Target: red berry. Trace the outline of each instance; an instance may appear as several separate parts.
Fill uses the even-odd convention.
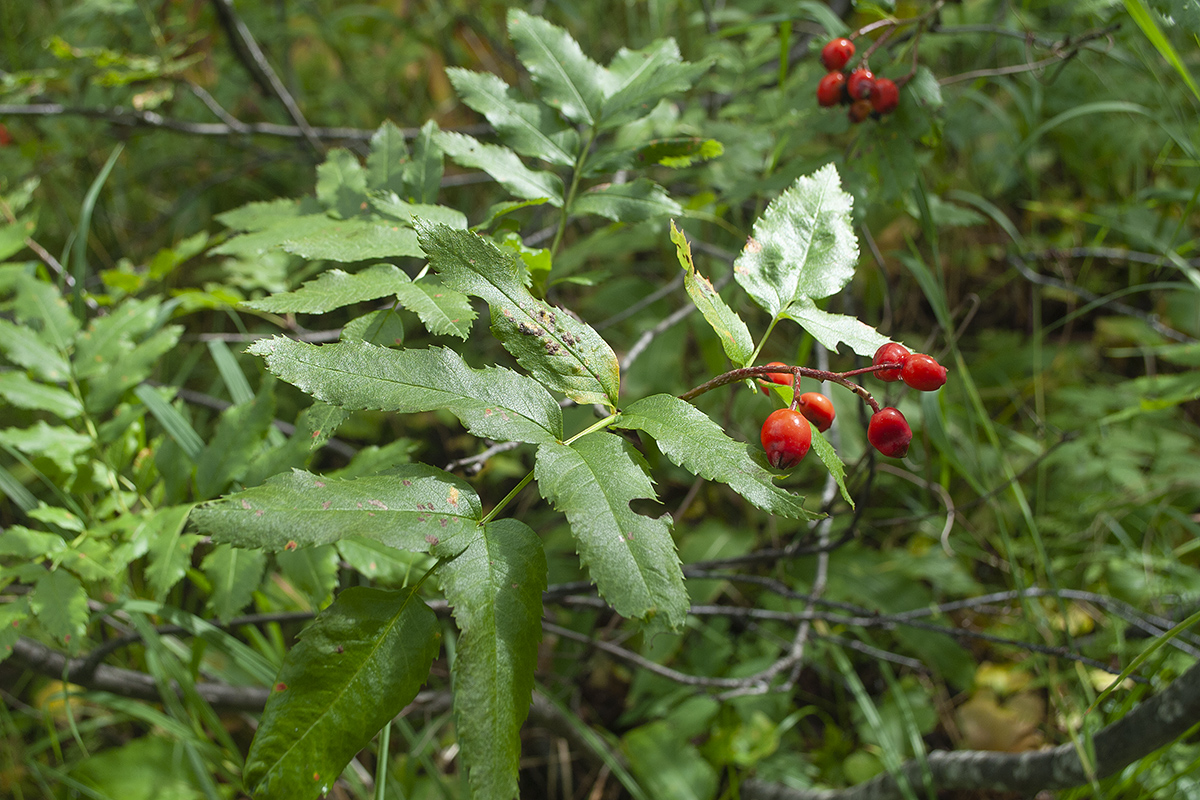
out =
[[[868,441],[883,455],[891,457],[902,458],[907,454],[913,435],[911,428],[900,411],[892,407],[886,407],[872,415],[868,427]]]
[[[946,383],[947,370],[933,358],[925,354],[913,353],[905,359],[901,372],[902,379],[908,386],[921,391],[935,391]]]
[[[856,100],[851,105],[848,115],[851,122],[857,124],[866,120],[870,115],[872,111],[872,107],[869,100]]]
[[[848,39],[843,37],[831,41],[824,46],[821,55],[822,63],[829,72],[839,71],[847,64],[855,52],[855,45]]]
[[[835,416],[835,412],[831,400],[822,394],[814,392],[807,392],[800,395],[797,404],[797,408],[803,416],[815,425],[820,432],[824,432],[831,426]]]
[[[875,111],[881,114],[888,114],[897,107],[899,99],[899,89],[894,82],[886,78],[880,78],[875,81],[870,94],[870,101]]]
[[[852,100],[869,99],[871,94],[874,83],[874,74],[869,70],[860,68],[851,72],[847,80],[847,92]]]
[[[782,385],[789,386],[793,385],[793,377],[791,372],[782,372],[780,373],[767,373],[761,377],[771,382]],[[760,379],[759,384],[764,394],[770,394],[769,387],[765,381]],[[787,365],[782,362],[774,361],[776,362],[770,362],[765,366],[772,367],[786,367]]]
[[[841,72],[831,72],[822,78],[817,87],[817,97],[819,105],[823,107],[830,107],[838,105],[844,97],[846,82],[846,75]]]
[[[789,469],[799,463],[810,449],[812,435],[809,421],[797,411],[785,407],[770,414],[761,428],[761,441],[769,463],[777,469]]]
[[[910,352],[906,347],[898,343],[890,342],[883,345],[876,351],[872,364],[876,366],[887,363],[898,363],[901,367],[876,371],[874,375],[879,379],[886,382],[893,382],[901,379],[901,369]]]

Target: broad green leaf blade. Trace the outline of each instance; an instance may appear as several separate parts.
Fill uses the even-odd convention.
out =
[[[594,125],[598,119],[604,97],[615,88],[615,80],[609,72],[586,56],[576,41],[562,29],[541,18],[513,8],[508,15],[508,32],[516,47],[518,56],[540,89],[543,100],[573,122]]]
[[[247,352],[265,357],[269,371],[316,398],[353,410],[371,409],[409,413],[446,409],[459,418],[474,435],[499,440],[537,443],[562,439],[561,409],[541,385],[527,377],[500,367],[473,370],[452,350],[437,348],[398,351],[362,342],[344,342],[319,346],[279,337],[256,341]]]
[[[275,476],[263,484],[197,508],[190,517],[194,526],[217,542],[277,552],[333,543],[355,535],[410,552],[429,552],[441,558],[457,555],[477,532],[482,510],[479,499],[469,484],[448,473],[422,464],[409,464],[381,474],[355,479],[344,479],[318,476],[299,470]]]
[[[702,412],[687,402],[670,395],[660,394],[638,400],[622,411],[614,426],[642,430],[655,439],[659,447],[673,462],[706,479],[725,483],[754,505],[768,512],[788,517],[813,519],[821,516],[803,508],[803,499],[775,485],[776,474],[770,470],[760,449],[755,446],[737,442],[727,436],[722,429]]]
[[[247,307],[271,313],[323,313],[351,304],[395,294],[401,285],[410,283],[409,277],[395,265],[377,264],[353,274],[336,269],[327,270],[314,280],[305,282],[301,287],[293,291],[276,293],[264,298],[243,303]]]
[[[38,333],[30,328],[18,325],[6,319],[0,318],[0,352],[12,363],[31,370],[39,378],[53,382],[65,382],[70,374],[70,367],[65,357],[50,343],[41,338]]]
[[[409,161],[409,152],[404,135],[392,121],[386,120],[380,126],[370,140],[370,152],[367,159],[367,185],[370,190],[395,192],[399,194],[404,192],[404,170]]]
[[[119,401],[126,390],[142,382],[159,366],[164,356],[173,349],[183,331],[183,326],[174,325],[163,328],[139,344],[132,350],[119,358],[104,371],[90,378],[86,383],[85,406],[89,412],[98,413],[109,410]]]
[[[608,66],[616,85],[606,93],[600,116],[601,127],[607,128],[620,125],[648,114],[662,98],[671,93],[686,91],[710,66],[706,63],[690,63],[682,61],[678,46],[673,39],[656,40],[645,48],[638,50],[621,49]]]
[[[325,161],[317,167],[316,195],[319,201],[337,216],[346,219],[356,216],[360,213],[366,200],[367,186],[367,174],[354,154],[343,148],[334,148],[327,152]]]
[[[16,597],[13,602],[0,604],[0,662],[12,654],[13,645],[24,632],[29,613],[28,599],[24,597]]]
[[[311,431],[311,439],[309,445],[309,449],[314,451],[322,447],[331,439],[337,428],[349,418],[350,412],[338,406],[318,401],[301,413],[300,423],[307,429]]]
[[[395,308],[384,308],[350,321],[343,328],[340,334],[340,341],[360,341],[390,347],[402,347],[404,342],[404,331],[403,324]]]
[[[147,523],[149,529],[147,537],[149,541],[148,562],[146,574],[153,597],[161,601],[192,566],[192,551],[203,537],[192,534],[182,534],[182,530],[194,505],[189,504],[156,509]]]
[[[611,348],[590,326],[532,296],[524,282],[525,270],[516,257],[502,251],[489,241],[471,232],[418,223],[420,239],[432,266],[450,288],[483,298],[490,306],[493,332],[531,375],[544,386],[564,394],[581,404],[599,403],[615,408],[619,387],[619,364]]]
[[[560,207],[563,202],[564,188],[561,178],[550,172],[532,170],[525,165],[516,153],[504,146],[482,143],[470,136],[454,132],[440,132],[436,140],[448,156],[461,165],[483,170],[515,196],[528,199],[547,198],[551,206]]]
[[[221,544],[205,557],[200,567],[214,587],[206,607],[223,622],[227,622],[248,605],[261,580],[266,563],[266,555],[260,550],[235,548],[227,544]]]
[[[43,574],[37,581],[29,597],[30,608],[45,631],[68,646],[71,652],[77,651],[86,627],[89,616],[86,592],[78,579],[63,569],[57,569]]]
[[[810,422],[812,437],[811,449],[822,461],[826,468],[834,478],[843,497],[851,508],[856,507],[845,483],[845,467],[833,446],[825,439],[823,434]]]
[[[836,168],[830,163],[810,176],[803,176],[771,203],[754,225],[753,234],[735,262],[735,277],[751,297],[773,316],[800,298],[823,298],[839,292],[852,278],[859,252],[851,221],[852,197],[842,189]]]
[[[541,159],[549,163],[571,167],[575,162],[579,144],[577,131],[564,125],[559,117],[549,108],[543,105],[529,102],[496,75],[476,72],[452,66],[445,72],[461,98],[471,108],[484,115],[508,145],[522,155]]]
[[[809,299],[801,298],[784,310],[782,316],[796,322],[826,348],[836,353],[839,343],[845,343],[858,355],[872,357],[878,348],[890,340],[853,316],[830,313],[820,309]]]
[[[275,559],[283,577],[291,587],[305,597],[312,608],[322,608],[328,604],[338,583],[339,559],[335,545],[328,544],[295,550],[285,550],[275,554]]]
[[[673,220],[670,227],[670,240],[676,245],[677,257],[685,273],[684,284],[689,296],[716,333],[727,356],[736,367],[745,367],[752,356],[754,347],[748,328],[738,315],[726,304],[708,279],[698,273],[694,265],[690,244],[683,233],[677,229]]]
[[[324,226],[310,233],[294,233],[281,240],[279,244],[285,251],[310,259],[330,260],[344,263],[373,259],[421,255],[414,231],[409,227],[385,221],[372,221],[356,219],[348,219]]]
[[[572,212],[578,214],[587,213],[596,214],[618,222],[634,223],[665,216],[682,214],[682,207],[666,193],[662,187],[647,178],[638,178],[631,182],[620,184],[602,184],[578,196],[571,208]]]
[[[417,137],[412,143],[412,158],[403,173],[405,192],[400,193],[401,197],[415,203],[436,204],[444,169],[442,151],[436,142],[437,124],[431,119],[423,125]]]
[[[212,249],[210,253],[214,255],[227,255],[250,259],[263,256],[279,247],[290,239],[316,235],[322,231],[344,223],[323,213],[309,213],[284,218],[266,227],[236,236]]]
[[[31,410],[41,410],[49,412],[65,420],[74,419],[82,413],[83,407],[79,400],[69,392],[56,386],[32,380],[25,373],[16,371],[0,372],[0,397],[14,407]]]
[[[535,471],[540,493],[566,515],[578,546],[579,555],[602,596],[623,617],[646,620],[660,615],[671,628],[678,629],[685,620],[689,604],[671,532],[671,517],[666,514],[656,519],[638,514],[629,507],[632,500],[657,499],[641,456],[623,438],[606,432],[597,432],[579,439],[569,447],[555,443],[539,446]]]
[[[264,381],[258,395],[250,401],[231,406],[222,412],[211,441],[207,444],[197,460],[196,477],[196,493],[198,499],[210,499],[224,490],[230,482],[242,480],[250,461],[263,444],[263,440],[273,421],[275,408],[274,380],[269,379]]]
[[[27,428],[8,427],[0,430],[0,445],[12,447],[32,457],[45,457],[66,474],[75,474],[75,457],[90,449],[93,443],[90,437],[65,426],[51,426],[43,420],[39,420]]]
[[[79,319],[71,312],[68,304],[53,284],[38,280],[28,275],[22,275],[16,282],[17,293],[12,305],[18,321],[39,331],[42,339],[51,344],[59,353],[68,353],[72,347],[80,327]]]
[[[511,518],[491,522],[459,557],[442,565],[439,580],[461,633],[454,663],[454,710],[458,735],[474,800],[509,800],[517,796],[517,776],[520,751],[520,727],[529,713],[541,630],[542,592],[547,588],[547,561],[539,538],[527,525]]]
[[[158,321],[161,304],[156,298],[142,300],[128,298],[107,315],[94,318],[86,329],[78,338],[74,358],[74,367],[79,378],[88,378],[110,369],[113,362],[134,348],[138,339],[152,329]]]
[[[354,586],[346,590],[306,628],[286,658],[270,696],[246,762],[243,781],[258,800],[307,800],[327,793],[352,757],[367,744],[379,729],[414,699],[440,646],[437,617],[409,588],[397,592]]]
[[[700,137],[678,137],[650,141],[636,151],[638,161],[647,164],[657,164],[673,168],[685,168],[696,162],[718,157],[724,153],[724,147],[721,142],[711,139],[704,139]]]
[[[416,313],[426,329],[435,334],[455,336],[466,341],[476,314],[467,296],[443,285],[437,281],[427,277],[420,280],[403,285],[397,292],[401,305]]]
[[[416,219],[423,219],[433,222],[437,222],[464,229],[468,227],[467,216],[460,211],[445,206],[406,202],[393,192],[373,192],[370,198],[371,206],[380,213],[401,221],[410,227]]]
[[[282,198],[277,200],[252,202],[215,216],[220,223],[233,230],[246,231],[260,231],[268,229],[283,221],[296,218],[301,212],[301,202],[290,198]]]

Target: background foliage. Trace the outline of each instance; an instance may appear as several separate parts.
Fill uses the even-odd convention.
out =
[[[239,490],[269,492],[297,468],[346,483],[393,468],[415,481],[448,464],[471,526],[515,488],[534,463],[534,447],[490,448],[502,435],[442,404],[343,412],[275,379],[264,358],[276,333],[352,349],[367,340],[443,354],[429,376],[531,363],[488,335],[467,277],[425,274],[417,219],[485,230],[522,261],[532,294],[570,310],[605,339],[621,366],[621,402],[681,393],[726,370],[735,353],[690,306],[702,287],[684,275],[669,219],[687,236],[692,260],[760,340],[769,320],[731,278],[734,259],[773,199],[831,162],[851,197],[860,260],[849,285],[820,292],[795,325],[777,324],[758,358],[848,370],[865,363],[818,323],[844,313],[951,366],[951,382],[935,395],[878,391],[912,420],[918,436],[904,463],[872,457],[858,399],[831,386],[840,419],[832,431],[853,509],[812,456],[781,484],[827,520],[768,514],[643,437],[640,454],[658,485],[629,491],[643,520],[669,513],[692,607],[682,630],[649,632],[591,597],[567,520],[526,487],[505,511],[514,541],[533,530],[545,549],[549,590],[541,644],[524,643],[538,678],[521,743],[520,791],[528,797],[736,797],[748,775],[797,788],[854,784],[935,748],[1015,750],[1087,739],[1183,671],[1198,654],[1195,634],[1161,635],[1197,609],[1200,274],[1197,270],[1196,14],[1193,3],[952,3],[919,38],[898,32],[871,57],[876,72],[899,78],[918,66],[891,118],[856,126],[814,101],[822,42],[890,14],[913,18],[929,5],[747,2],[489,3],[240,4],[109,1],[0,5],[0,346],[1,646],[6,649],[0,795],[19,797],[234,797],[266,769],[249,742],[285,655],[319,647],[346,607],[379,608],[384,593],[422,652],[377,639],[418,663],[382,659],[409,683],[432,671],[411,712],[385,729],[330,786],[342,796],[468,796],[449,690],[449,666],[487,620],[447,619],[454,576],[419,585],[431,615],[402,610],[437,553],[399,551],[366,537],[241,550],[187,522],[193,505]],[[1077,792],[1077,796],[1199,796],[1196,744],[1185,739]],[[730,386],[695,401],[733,439],[752,443],[777,398]],[[538,411],[553,436],[511,437],[547,448],[593,424],[613,385],[573,386],[581,404]],[[632,75],[633,53],[661,60],[652,103],[624,115],[607,90]],[[545,69],[562,62],[595,75],[595,96],[576,98]],[[41,666],[23,641],[85,661],[71,675]],[[239,18],[275,69],[293,113],[236,31]],[[1097,702],[1112,675],[1149,651],[1134,677]],[[523,35],[549,44],[550,56],[517,59]],[[496,758],[517,763],[515,743],[499,743]],[[348,653],[370,679],[371,653]],[[559,504],[568,485],[541,489]]]

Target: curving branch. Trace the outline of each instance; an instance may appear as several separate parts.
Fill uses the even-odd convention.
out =
[[[753,779],[740,786],[745,800],[893,800],[905,796],[901,782],[910,787],[922,787],[926,767],[936,790],[985,790],[1015,792],[1029,797],[1043,790],[1065,789],[1085,784],[1092,777],[1104,779],[1183,735],[1200,721],[1200,661],[1177,678],[1169,687],[1143,702],[1119,720],[1094,733],[1094,770],[1091,774],[1072,743],[1044,750],[1012,754],[983,751],[935,751],[927,755],[924,766],[918,759],[905,762],[896,775],[884,773],[863,784],[843,790],[798,790]]]

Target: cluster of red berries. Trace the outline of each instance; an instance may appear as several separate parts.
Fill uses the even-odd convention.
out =
[[[788,469],[798,464],[810,450],[812,437],[810,423],[824,433],[834,420],[834,409],[829,399],[820,393],[807,392],[796,398],[791,407],[777,410],[769,416],[762,426],[761,441],[769,463],[777,469]],[[873,359],[872,370],[878,379],[888,382],[903,380],[905,384],[920,391],[935,391],[946,383],[947,370],[929,355],[911,352],[901,344],[887,343],[878,349]],[[902,413],[893,406],[876,410],[869,421],[867,435],[869,443],[885,456],[901,458],[907,454],[914,433]],[[793,385],[793,376],[789,371],[764,374],[765,379],[777,384]],[[781,362],[771,362],[767,366],[787,366]],[[760,380],[763,392],[768,392],[767,384]]]
[[[858,68],[848,72],[843,70],[855,53],[854,43],[846,38],[838,38],[827,43],[821,52],[821,61],[829,72],[819,83],[817,89],[817,100],[822,107],[832,107],[840,104],[849,106],[849,119],[855,123],[860,123],[873,114],[886,115],[897,107],[899,99],[899,86],[888,78],[878,78],[866,67],[865,62]]]

